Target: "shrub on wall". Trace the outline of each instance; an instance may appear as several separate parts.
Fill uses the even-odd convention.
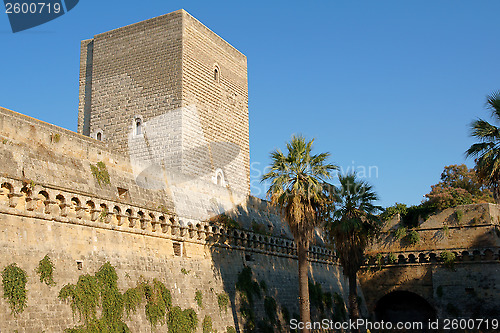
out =
[[[4,268],[2,273],[3,297],[6,299],[10,307],[12,314],[16,316],[24,311],[27,303],[27,290],[26,292],[27,275],[25,271],[20,268],[14,263],[13,263]]]
[[[277,307],[276,301],[271,297],[265,297],[264,302],[264,308],[266,315],[270,322],[270,323],[274,325],[276,323]]]
[[[390,264],[394,264],[398,262],[396,255],[392,252],[388,254],[387,259]]]
[[[444,266],[448,268],[453,269],[455,264],[456,256],[453,252],[447,251],[443,251],[442,253],[441,251],[440,257],[442,261]]]
[[[66,332],[74,333],[113,332],[130,332],[127,326],[123,321],[123,316],[125,311],[129,312],[134,310],[139,304],[142,298],[143,288],[129,290],[122,295],[118,290],[117,283],[118,277],[114,268],[108,261],[96,272],[94,276],[86,274],[80,276],[77,283],[65,285],[59,292],[59,298],[64,301],[69,301],[73,314],[78,313],[83,324],[74,328],[66,329]]]
[[[217,298],[219,309],[222,313],[223,309],[226,313],[227,312],[227,308],[229,304],[229,296],[225,293],[224,292],[217,295]]]
[[[415,230],[411,230],[406,236],[405,238],[406,242],[410,245],[414,245],[418,244],[420,240],[420,237],[419,233]]]
[[[100,187],[103,185],[110,184],[110,177],[108,171],[104,162],[100,161],[96,165],[90,164],[91,171],[94,177],[97,181]]]
[[[203,333],[211,333],[213,332],[212,321],[211,317],[209,316],[205,316],[202,323],[202,329]]]
[[[407,234],[407,228],[405,227],[401,226],[397,228],[395,232],[395,238],[399,240],[403,239]]]
[[[198,321],[196,312],[192,309],[188,309],[182,310],[179,306],[175,306],[168,314],[167,319],[168,333],[190,333],[195,332]]]
[[[341,295],[335,292],[333,297],[334,301],[335,308],[334,311],[334,318],[338,321],[345,320],[346,318],[346,308],[344,300]]]
[[[142,282],[142,287],[146,300],[146,304],[145,308],[146,316],[152,327],[156,326],[161,323],[162,324],[164,323],[166,314],[170,309],[172,305],[172,300],[170,291],[165,287],[163,283],[156,279],[154,279],[152,285],[148,282]]]
[[[40,282],[44,283],[50,286],[55,285],[55,283],[53,279],[53,276],[54,266],[50,259],[48,255],[46,255],[41,261],[40,259],[36,272],[40,278]]]
[[[203,308],[203,296],[201,291],[200,290],[196,290],[195,295],[195,300],[198,306],[198,307]]]

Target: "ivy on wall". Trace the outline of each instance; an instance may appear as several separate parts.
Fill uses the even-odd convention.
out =
[[[96,272],[94,276],[86,274],[80,276],[77,283],[65,285],[59,292],[59,298],[64,301],[68,301],[74,314],[78,313],[83,324],[73,328],[69,328],[64,331],[71,333],[118,332],[130,332],[127,326],[123,321],[124,310],[128,309],[129,312],[138,305],[137,296],[132,296],[133,292],[129,292],[125,298],[119,291],[117,285],[118,277],[114,268],[108,261]],[[96,317],[99,312],[100,318]]]
[[[40,280],[40,282],[44,283],[49,286],[51,286],[55,285],[53,278],[54,266],[48,255],[45,255],[45,257],[39,261],[38,268],[37,266],[36,272],[39,276]]]
[[[156,279],[154,279],[152,284],[144,281],[140,283],[146,300],[146,304],[145,309],[146,316],[152,327],[156,326],[159,324],[164,324],[167,312],[171,309],[172,303],[172,299],[170,291],[165,287],[163,283]]]
[[[14,263],[12,263],[3,269],[2,274],[3,296],[7,301],[9,305],[13,315],[16,316],[24,311],[27,303],[27,289],[26,291],[27,276],[26,272],[20,268]]]
[[[181,310],[180,306],[176,306],[168,313],[167,324],[169,333],[190,333],[195,332],[198,322],[197,314],[193,309],[189,309]]]
[[[90,164],[91,171],[94,177],[97,181],[100,187],[103,185],[110,184],[110,177],[108,171],[104,162],[100,161],[96,165]]]

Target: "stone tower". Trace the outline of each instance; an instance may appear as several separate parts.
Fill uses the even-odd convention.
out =
[[[241,194],[249,194],[249,142],[247,64],[245,56],[186,12],[179,10],[168,14],[96,35],[92,39],[81,41],[81,52],[78,132],[105,142],[111,148],[124,154],[128,154],[138,168],[138,173],[160,167],[184,176],[207,180]]]

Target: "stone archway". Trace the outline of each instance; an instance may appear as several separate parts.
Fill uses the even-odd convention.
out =
[[[383,320],[395,323],[398,322],[422,322],[426,324],[429,320],[436,320],[436,310],[422,297],[415,293],[407,291],[393,291],[379,299],[375,308],[375,313],[377,321]]]

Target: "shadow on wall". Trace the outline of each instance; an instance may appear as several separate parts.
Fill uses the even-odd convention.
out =
[[[282,237],[289,235],[288,228],[283,227],[283,232],[277,232],[277,217],[270,211],[257,206],[254,198],[250,198],[246,206],[236,207],[235,211],[226,213],[210,220],[209,225],[216,230],[209,238],[211,253],[215,274],[221,277],[224,290],[217,295],[219,306],[224,307],[224,296],[228,301],[227,308],[235,322],[237,332],[293,332],[289,325],[291,318],[299,319],[298,294],[298,269],[295,246],[292,239]],[[348,317],[344,299],[344,280],[338,265],[333,262],[332,251],[314,246],[310,249],[310,273],[309,282],[312,319],[318,321],[325,318],[340,322]]]

